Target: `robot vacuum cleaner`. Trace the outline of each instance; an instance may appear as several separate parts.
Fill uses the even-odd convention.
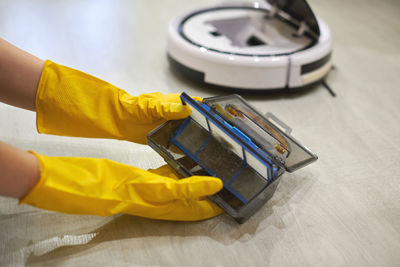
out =
[[[264,91],[300,89],[323,80],[332,67],[331,55],[332,45],[331,33],[328,27],[321,19],[317,19],[310,7],[305,0],[268,0],[238,4],[222,4],[217,6],[199,9],[187,13],[174,20],[169,24],[168,31],[167,52],[171,66],[189,78],[217,87],[237,90]]]

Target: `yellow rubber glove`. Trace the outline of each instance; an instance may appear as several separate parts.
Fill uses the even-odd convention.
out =
[[[38,184],[19,202],[32,205],[40,208],[74,214],[88,214],[105,216],[122,213],[157,219],[184,221],[192,221],[206,219],[221,214],[222,210],[215,204],[204,197],[219,191],[223,187],[220,179],[212,177],[196,176],[179,180],[175,173],[166,165],[155,170],[147,171],[105,159],[57,157],[51,157],[37,154],[32,152],[39,159],[41,174],[41,178]]]
[[[87,74],[46,60],[37,90],[36,99],[37,129],[39,133],[84,137],[107,138],[126,140],[144,144],[147,143],[146,136],[148,132],[167,120],[181,119],[187,117],[191,112],[190,108],[182,104],[178,94],[169,94],[163,95],[159,93],[144,94],[137,97],[132,96],[120,89],[102,80]]]

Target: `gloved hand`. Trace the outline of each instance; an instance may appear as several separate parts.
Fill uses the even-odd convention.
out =
[[[181,119],[187,117],[191,112],[190,108],[182,104],[178,94],[169,94],[163,95],[159,93],[144,94],[137,97],[132,96],[120,89],[104,81],[84,73],[46,60],[37,90],[36,98],[37,130],[42,133],[71,136],[101,138],[109,138],[125,140],[146,144],[146,135],[151,130],[167,120]]]
[[[213,177],[196,176],[179,180],[175,173],[166,165],[157,169],[147,171],[105,159],[58,157],[51,157],[37,154],[32,152],[39,160],[41,172],[40,182],[19,202],[28,204],[45,209],[74,214],[89,214],[105,216],[115,214],[122,213],[157,219],[185,221],[192,221],[206,219],[221,214],[222,210],[215,204],[204,197],[219,191],[222,187],[222,181]]]

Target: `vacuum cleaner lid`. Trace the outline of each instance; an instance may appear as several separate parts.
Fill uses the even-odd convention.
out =
[[[258,151],[262,151],[268,154],[274,163],[290,172],[292,172],[309,164],[317,159],[316,155],[306,147],[300,144],[291,134],[291,128],[285,124],[272,114],[268,113],[264,116],[255,109],[246,101],[238,95],[230,95],[226,96],[214,97],[204,99],[203,103],[207,104],[214,112],[220,116],[227,122],[245,134],[255,146]]]
[[[292,22],[300,26],[300,28],[302,23],[307,25],[309,30],[318,37],[320,36],[320,31],[316,17],[308,4],[305,0],[267,0],[271,5],[276,7],[291,16]]]

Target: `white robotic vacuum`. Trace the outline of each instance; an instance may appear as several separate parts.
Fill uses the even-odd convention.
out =
[[[296,89],[300,89],[321,81],[328,73],[332,66],[331,58],[332,40],[329,28],[321,19],[317,19],[305,0],[268,0],[238,4],[222,4],[217,6],[191,11],[172,21],[169,26],[168,31],[167,53],[171,66],[188,77],[208,84],[223,88],[241,90],[264,91]]]

